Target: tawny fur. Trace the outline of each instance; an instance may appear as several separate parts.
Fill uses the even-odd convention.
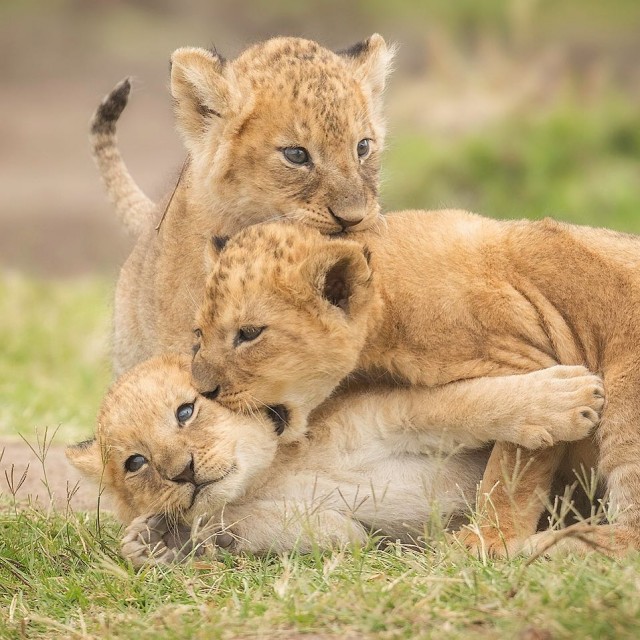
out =
[[[442,385],[458,380],[531,371],[557,364],[583,365],[603,375],[608,399],[603,420],[588,455],[607,483],[612,506],[620,512],[614,528],[631,547],[640,547],[640,396],[637,391],[640,380],[640,241],[634,236],[553,222],[496,221],[458,210],[434,212],[406,212],[388,215],[386,228],[357,234],[353,240],[331,239],[303,226],[265,224],[246,229],[230,240],[221,252],[212,247],[213,270],[207,288],[207,300],[198,314],[197,324],[203,335],[192,368],[200,391],[219,389],[219,401],[233,408],[286,404],[295,427],[348,375],[356,370],[374,379],[384,376],[411,385]],[[493,490],[492,499],[503,534],[511,548],[534,531],[542,505],[528,503],[537,490],[547,496],[555,470],[565,457],[563,448],[539,452],[520,482],[515,495],[507,495],[504,483]],[[486,493],[516,465],[516,447],[500,443],[493,452],[483,486]],[[240,329],[265,327],[255,340],[242,340]],[[520,512],[509,512],[513,503]]]
[[[531,374],[480,379],[433,388],[351,390],[325,405],[311,420],[309,434],[301,433],[295,441],[279,436],[264,410],[243,416],[199,395],[191,383],[187,356],[163,356],[138,365],[115,383],[105,397],[99,414],[96,439],[67,449],[69,460],[113,496],[120,518],[129,526],[122,550],[135,564],[179,559],[180,548],[189,538],[189,527],[206,515],[208,532],[214,531],[217,543],[234,552],[309,550],[314,543],[326,547],[363,540],[369,531],[405,541],[419,541],[429,522],[459,518],[474,502],[475,492],[489,452],[479,447],[506,434],[520,433],[527,443],[534,425],[540,434],[552,424],[560,428],[574,422],[576,413],[599,410],[603,402],[600,380],[580,367],[555,367]],[[138,471],[126,471],[127,458],[142,454],[147,461]],[[179,424],[176,411],[183,403],[193,403],[193,416]],[[581,438],[591,425],[578,424],[564,435]],[[149,547],[159,545],[153,558]]]
[[[146,196],[131,177],[117,146],[116,131],[116,124],[128,101],[131,85],[128,78],[118,84],[104,99],[90,121],[90,142],[92,154],[98,168],[107,192],[125,229],[133,236],[138,236],[151,224],[157,214],[157,205]]]
[[[275,38],[249,48],[233,61],[225,61],[218,53],[196,48],[179,48],[171,57],[171,87],[178,127],[189,153],[183,174],[156,231],[166,204],[158,209],[152,221],[146,201],[125,168],[115,146],[115,117],[97,119],[102,125],[93,134],[94,152],[111,197],[128,226],[140,234],[136,246],[121,272],[115,300],[114,373],[120,373],[152,355],[170,351],[184,352],[190,348],[193,316],[202,296],[205,276],[204,247],[212,235],[226,236],[248,225],[272,219],[295,219],[327,233],[363,230],[379,221],[378,191],[380,155],[384,143],[385,125],[382,115],[382,95],[393,52],[378,34],[342,53],[334,53],[311,41],[295,38]],[[283,157],[283,148],[304,146],[312,160],[304,166],[294,166]],[[370,140],[369,153],[359,158],[356,147],[362,139]],[[126,96],[121,85],[106,101],[111,104]]]

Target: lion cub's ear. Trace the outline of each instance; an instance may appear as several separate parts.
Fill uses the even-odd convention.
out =
[[[382,94],[385,88],[386,80],[392,69],[392,61],[396,50],[395,46],[388,46],[382,36],[376,33],[366,40],[358,43],[345,50],[338,52],[341,56],[347,59],[353,68],[355,77],[365,86],[369,89],[377,107],[380,106]]]
[[[237,87],[231,70],[222,56],[214,52],[201,48],[185,47],[176,50],[171,57],[171,91],[175,104],[175,112],[179,131],[183,135],[187,148],[192,152],[197,150],[198,144],[211,121],[218,119],[226,119],[235,113],[239,103]]]
[[[94,480],[99,481],[103,475],[104,466],[101,448],[95,438],[77,444],[68,446],[65,452],[68,460],[84,475]]]
[[[213,235],[211,238],[209,243],[207,243],[205,251],[205,265],[206,273],[210,273],[219,260],[220,255],[229,239],[229,236],[221,236]]]
[[[350,315],[357,310],[358,303],[362,298],[367,296],[371,281],[371,271],[365,251],[362,247],[352,242],[331,241],[323,252],[312,256],[306,260],[302,267],[302,272],[311,283],[313,288],[326,301]]]

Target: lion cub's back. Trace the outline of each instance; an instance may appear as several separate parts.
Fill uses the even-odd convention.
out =
[[[564,259],[575,254],[589,254],[614,268],[637,270],[640,266],[640,237],[607,229],[568,224],[548,218],[539,221],[523,220],[496,220],[465,211],[452,209],[432,211],[411,210],[391,213],[386,216],[386,225],[382,230],[367,232],[366,243],[381,258],[374,267],[385,277],[402,275],[410,286],[427,281],[442,281],[443,277],[459,280],[472,274],[475,279],[481,270],[486,276],[487,269],[495,274],[508,272],[510,268],[523,262],[536,263],[543,259],[549,262],[562,264]]]
[[[499,253],[493,252],[490,248],[501,242],[507,228],[506,223],[461,210],[448,210],[428,211],[411,210],[388,214],[385,219],[386,224],[379,229],[361,234],[365,244],[371,251],[374,269],[379,275],[379,280],[387,296],[397,300],[403,307],[402,298],[421,295],[432,302],[436,300],[443,301],[453,295],[454,299],[469,289],[470,283],[478,282],[478,276],[486,277],[487,267],[494,272],[502,271],[505,266]]]

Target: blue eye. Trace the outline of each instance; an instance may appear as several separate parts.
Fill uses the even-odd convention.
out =
[[[358,142],[357,147],[357,155],[361,158],[365,157],[369,153],[370,149],[370,140],[365,138]]]
[[[125,467],[126,471],[130,472],[134,472],[139,470],[147,461],[145,457],[139,454],[136,454],[129,457],[125,462]]]
[[[283,154],[287,160],[293,164],[299,165],[303,165],[309,163],[310,159],[308,151],[302,147],[287,147],[282,150]]]
[[[176,412],[176,417],[179,423],[183,424],[191,418],[193,414],[194,410],[194,403],[186,403],[179,406]]]

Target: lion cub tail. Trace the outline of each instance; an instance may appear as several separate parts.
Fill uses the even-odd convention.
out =
[[[131,86],[130,78],[126,78],[115,86],[100,104],[90,121],[90,144],[93,157],[97,165],[109,198],[114,205],[119,218],[128,232],[136,237],[151,223],[157,210],[156,204],[140,189],[131,176],[117,147],[116,132],[116,123],[127,104]]]

